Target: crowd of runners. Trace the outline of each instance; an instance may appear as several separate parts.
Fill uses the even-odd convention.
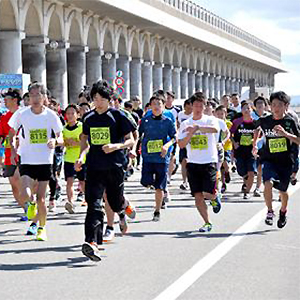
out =
[[[154,199],[153,222],[161,219],[161,210],[171,201],[168,186],[179,165],[182,175],[182,182],[178,189],[190,191],[195,199],[195,205],[203,222],[198,231],[206,233],[212,230],[207,203],[211,203],[212,211],[217,214],[222,210],[222,196],[230,186],[232,172],[236,172],[244,180],[241,189],[244,201],[252,197],[264,197],[267,208],[265,221],[266,225],[273,225],[275,215],[272,207],[273,189],[279,190],[281,205],[276,223],[280,229],[287,223],[288,186],[297,182],[296,175],[299,167],[298,152],[300,141],[299,119],[289,107],[290,97],[282,91],[271,94],[269,99],[259,96],[253,101],[240,101],[238,94],[225,95],[220,99],[207,99],[202,92],[197,92],[179,106],[174,105],[175,96],[172,91],[156,90],[142,110],[139,96],[124,102],[119,94],[105,80],[94,83],[91,88],[85,87],[78,97],[76,104],[69,104],[64,110],[42,83],[34,82],[29,85],[27,94],[21,95],[18,90],[10,89],[2,95],[6,109],[0,119],[0,162],[4,164],[2,176],[8,178],[15,200],[25,210],[20,220],[30,222],[26,234],[35,236],[38,241],[47,241],[46,225],[47,213],[56,211],[56,202],[61,196],[60,176],[65,179],[67,199],[65,205],[66,213],[72,214],[76,213],[75,201],[86,207],[85,230],[85,241],[82,246],[82,253],[94,261],[100,261],[99,246],[114,239],[114,218],[118,217],[121,234],[126,234],[128,227],[127,218],[135,219],[137,211],[124,194],[124,183],[136,170],[141,170],[140,184],[152,190]],[[104,229],[104,215],[107,221]]]

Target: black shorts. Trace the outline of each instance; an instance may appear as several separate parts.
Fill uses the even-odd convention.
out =
[[[273,187],[278,190],[284,192],[286,192],[288,188],[290,181],[290,177],[292,173],[292,166],[290,165],[278,165],[278,164],[274,162],[274,163],[266,161],[263,161],[262,168],[262,172],[263,182],[269,181],[273,181]]]
[[[182,163],[184,159],[187,159],[187,149],[185,148],[181,149],[179,151],[179,162]]]
[[[172,145],[173,147],[171,154],[174,155],[176,154],[177,144],[176,142]]]
[[[37,165],[21,164],[19,167],[20,176],[28,176],[34,180],[41,181],[49,181],[52,176],[52,165],[50,164]]]
[[[13,177],[18,166],[16,165],[5,165],[4,170],[3,177],[7,178],[8,177]]]
[[[187,175],[192,195],[196,193],[200,193],[205,192],[211,194],[215,194],[217,191],[217,163],[201,164],[188,163],[187,166]]]
[[[76,164],[68,162],[64,162],[64,168],[65,180],[67,181],[68,178],[76,178],[80,181],[84,181],[86,177],[86,169],[85,165],[82,165],[82,167],[81,171],[77,172],[75,171],[74,166]]]

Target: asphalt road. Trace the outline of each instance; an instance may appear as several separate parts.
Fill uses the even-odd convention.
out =
[[[101,263],[93,263],[81,254],[81,245],[83,241],[83,226],[86,208],[79,207],[76,214],[70,215],[64,211],[64,202],[60,203],[56,213],[49,214],[47,224],[48,242],[36,242],[33,237],[25,236],[28,224],[17,221],[21,211],[14,202],[7,180],[0,178],[0,299],[45,299],[93,299],[98,300],[123,299],[140,300],[163,299],[250,300],[271,300],[275,299],[292,300],[300,300],[300,222],[299,185],[294,188],[289,205],[287,226],[282,229],[265,225],[263,220],[265,213],[263,198],[243,200],[240,191],[241,181],[235,174],[223,199],[223,206],[220,214],[214,214],[209,206],[213,230],[209,233],[199,233],[198,229],[202,224],[189,192],[179,191],[180,176],[176,175],[172,181],[170,188],[172,199],[166,210],[162,212],[161,221],[156,223],[152,222],[154,199],[153,191],[143,188],[139,183],[139,175],[137,172],[126,184],[126,193],[137,208],[137,218],[131,222],[128,234],[122,237],[118,235],[113,242],[104,246]],[[119,232],[117,223],[114,229]]]

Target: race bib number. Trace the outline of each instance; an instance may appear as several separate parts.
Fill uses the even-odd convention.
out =
[[[7,136],[4,141],[4,147],[7,149],[11,148],[11,143],[10,145],[9,137]]]
[[[242,135],[240,141],[240,145],[243,146],[251,146],[253,142],[253,140],[252,135]]]
[[[269,142],[269,148],[271,153],[276,153],[283,152],[287,151],[287,145],[286,138],[279,138],[275,139],[270,139]]]
[[[48,140],[47,129],[33,129],[35,130],[30,130],[30,143],[33,144],[46,144]]]
[[[194,150],[203,150],[208,149],[208,137],[204,135],[196,135],[198,136],[193,136],[191,139],[191,149]]]
[[[150,140],[152,141],[148,141],[147,145],[147,149],[148,153],[157,153],[161,152],[161,151],[163,144],[163,140]]]
[[[100,145],[111,144],[110,133],[109,127],[100,127],[98,128],[90,128],[91,139],[91,143],[94,145]]]

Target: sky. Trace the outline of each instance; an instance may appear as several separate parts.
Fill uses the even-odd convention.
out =
[[[289,73],[281,74],[275,75],[275,90],[283,90],[288,94],[292,96],[300,95],[300,0],[245,0],[193,0],[198,4],[246,31],[254,35],[281,50],[282,63]]]

